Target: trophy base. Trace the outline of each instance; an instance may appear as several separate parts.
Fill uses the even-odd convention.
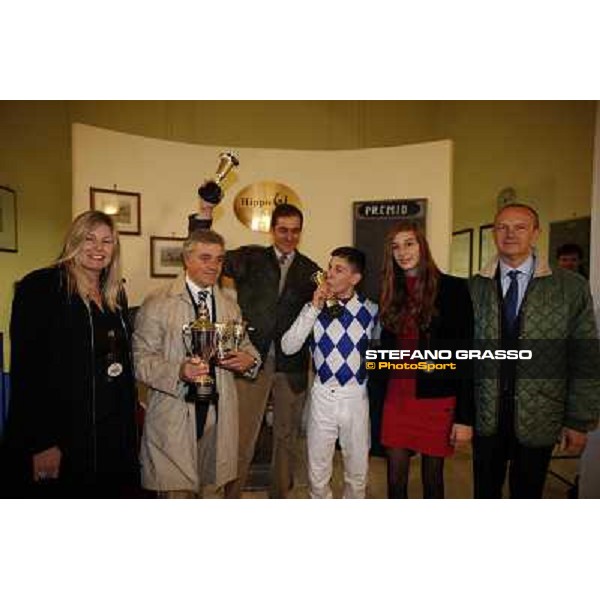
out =
[[[337,318],[340,317],[343,312],[343,307],[341,304],[337,303],[333,303],[331,304],[326,304],[326,310],[329,315],[333,318]]]

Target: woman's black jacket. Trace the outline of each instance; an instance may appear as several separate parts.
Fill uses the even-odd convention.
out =
[[[449,361],[444,360],[439,362],[457,362],[454,358],[456,350],[471,347],[473,335],[473,308],[466,280],[442,273],[439,282],[435,304],[436,312],[427,331],[420,331],[419,350],[451,350],[453,359]],[[420,370],[410,372],[416,375],[416,393],[418,398],[432,398],[448,396],[456,396],[457,400],[455,419],[457,423],[471,425],[474,417],[472,371],[467,361],[459,361],[457,371],[442,370],[428,372]],[[384,327],[381,336],[381,348],[389,350],[398,348],[397,335]],[[384,373],[389,377],[395,371],[377,371],[378,374]]]
[[[24,477],[30,477],[32,455],[57,445],[62,450],[61,470],[68,469],[77,478],[94,476],[95,400],[95,364],[92,319],[88,308],[78,294],[68,295],[66,273],[62,267],[52,267],[31,272],[17,285],[12,306],[10,334],[11,338],[11,365],[10,374],[11,390],[5,443],[12,463]],[[131,399],[124,408],[124,417],[135,428],[135,386],[132,368],[127,364],[123,374]],[[124,295],[120,300],[121,321],[129,344],[131,331],[126,316],[128,312]]]

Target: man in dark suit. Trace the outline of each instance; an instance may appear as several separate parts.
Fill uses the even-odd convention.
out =
[[[311,277],[319,268],[317,264],[297,250],[303,226],[303,214],[296,206],[280,203],[273,212],[271,222],[272,245],[268,247],[258,246],[244,246],[226,253],[223,273],[234,281],[238,300],[244,318],[249,324],[251,341],[261,354],[263,364],[260,373],[253,382],[238,380],[240,414],[238,479],[226,486],[226,498],[239,498],[250,468],[264,415],[270,398],[273,406],[273,449],[270,497],[285,498],[293,484],[294,456],[307,386],[308,350],[306,343],[299,352],[288,357],[281,351],[281,338],[294,321],[304,305],[311,300],[315,287]],[[200,212],[189,219],[189,229],[208,228],[212,225],[212,205],[202,200]]]

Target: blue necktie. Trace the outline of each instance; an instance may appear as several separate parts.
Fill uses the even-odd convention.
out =
[[[517,279],[519,272],[518,270],[513,270],[506,273],[510,279],[510,284],[503,300],[503,309],[505,321],[509,329],[513,329],[517,318],[518,296],[518,283]]]

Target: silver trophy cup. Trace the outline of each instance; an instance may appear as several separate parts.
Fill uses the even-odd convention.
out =
[[[225,359],[231,350],[232,334],[232,328],[230,322],[224,323],[220,322],[214,324],[215,330],[216,357],[218,361]]]
[[[241,320],[232,322],[231,329],[232,327],[232,334],[233,348],[237,353],[239,350],[243,340],[246,334],[247,328],[247,322]]]

